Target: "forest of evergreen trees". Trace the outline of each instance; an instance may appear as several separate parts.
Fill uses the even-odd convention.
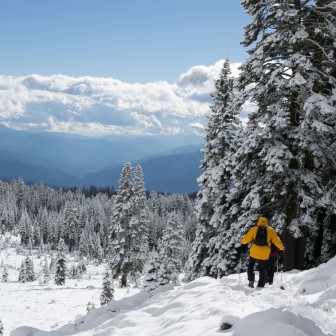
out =
[[[26,185],[22,179],[14,180],[9,183],[0,181],[0,234],[9,233],[20,237],[21,252],[26,254],[33,249],[38,250],[41,254],[54,251],[57,257],[46,269],[46,278],[50,277],[50,271],[56,274],[55,283],[63,285],[65,277],[70,277],[81,271],[66,266],[65,253],[77,254],[82,260],[108,263],[112,279],[121,277],[122,285],[126,286],[128,277],[136,283],[143,274],[145,264],[153,253],[156,257],[157,268],[165,260],[178,259],[179,266],[173,271],[174,266],[169,266],[165,272],[163,283],[177,280],[176,272],[181,272],[190,251],[191,243],[195,236],[196,222],[194,211],[194,200],[187,195],[156,193],[146,193],[141,166],[137,166],[134,171],[130,164],[126,163],[122,172],[118,191],[112,194],[103,191],[89,195],[79,189],[69,190],[56,190],[41,184]],[[23,282],[36,280],[31,259],[28,254],[19,271],[19,281]],[[175,245],[174,238],[178,243],[177,249],[172,252],[170,247]],[[1,270],[5,277],[6,270]],[[170,265],[175,262],[166,261]]]
[[[267,1],[243,0],[242,7],[253,19],[245,29],[244,44],[250,57],[241,65],[238,79],[231,76],[229,59],[225,61],[219,77],[215,83],[201,166],[204,172],[198,179],[200,189],[196,198],[190,195],[172,195],[146,192],[141,165],[133,169],[128,162],[124,166],[117,191],[92,187],[88,189],[56,190],[43,185],[27,185],[20,179],[8,183],[0,182],[0,233],[10,232],[21,237],[21,244],[28,249],[57,250],[59,255],[56,267],[62,273],[62,259],[65,252],[78,253],[80,257],[101,262],[106,261],[109,266],[103,281],[108,285],[111,277],[121,279],[121,286],[127,286],[129,280],[138,281],[147,264],[144,287],[150,290],[161,284],[178,282],[178,274],[186,269],[186,281],[205,275],[220,277],[245,269],[248,255],[241,249],[240,238],[254,225],[261,214],[268,217],[271,226],[276,229],[285,245],[284,270],[310,268],[328,260],[336,254],[336,11],[335,2],[330,0],[305,1],[301,0]],[[240,114],[247,109],[251,110],[243,125]],[[108,288],[100,301],[105,302],[112,294]],[[21,268],[31,268],[28,258]],[[62,277],[56,281],[62,284]]]

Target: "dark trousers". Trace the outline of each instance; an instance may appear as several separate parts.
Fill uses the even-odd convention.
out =
[[[266,269],[268,265],[268,260],[260,260],[250,257],[249,260],[247,273],[248,275],[248,280],[254,282],[255,280],[255,275],[254,270],[256,262],[258,262],[259,270],[259,280],[257,286],[260,287],[264,287],[266,282]]]
[[[272,284],[274,279],[274,275],[276,267],[276,265],[278,257],[270,257],[269,262],[267,268],[267,279],[270,285],[271,284]]]

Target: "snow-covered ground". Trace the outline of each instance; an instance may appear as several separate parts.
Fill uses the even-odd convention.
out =
[[[125,289],[115,288],[115,300],[108,305],[100,307],[99,300],[104,266],[89,265],[87,278],[80,280],[67,280],[65,286],[56,286],[51,282],[47,285],[40,285],[38,281],[24,284],[16,282],[14,269],[10,270],[10,283],[0,283],[0,317],[4,323],[5,335],[17,336],[40,335],[73,335],[160,336],[206,336],[222,334],[230,336],[307,336],[336,335],[336,257],[327,263],[309,271],[282,273],[276,274],[274,285],[259,289],[251,289],[246,286],[246,274],[236,274],[218,280],[204,277],[187,284],[183,284],[174,288],[168,285],[150,294],[140,292],[136,288]],[[2,251],[0,257],[2,263],[19,266],[23,256],[17,256],[12,249],[6,252]],[[86,307],[90,300],[97,307],[87,314]]]

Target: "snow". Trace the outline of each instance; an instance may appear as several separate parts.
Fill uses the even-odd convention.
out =
[[[10,282],[0,284],[0,318],[4,325],[5,335],[18,336],[36,336],[51,335],[58,336],[73,335],[160,336],[210,336],[221,334],[231,336],[311,336],[336,336],[336,257],[328,262],[308,271],[294,271],[276,274],[274,284],[261,289],[247,287],[246,273],[235,274],[219,279],[203,277],[176,287],[170,285],[162,286],[151,292],[141,292],[136,288],[121,289],[115,282],[115,300],[102,307],[99,303],[103,275],[105,271],[105,265],[88,264],[88,275],[80,280],[66,279],[65,286],[55,286],[52,281],[46,285],[42,285],[37,281],[29,283],[17,283],[16,278],[18,269],[8,268]],[[18,268],[24,256],[16,254],[14,249],[1,250],[0,258],[2,263],[14,265]],[[96,308],[86,314],[86,306],[89,301],[94,303]],[[34,258],[35,272],[40,268],[38,259]]]

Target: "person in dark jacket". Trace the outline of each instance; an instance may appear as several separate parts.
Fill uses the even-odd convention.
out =
[[[268,226],[268,221],[266,217],[259,217],[257,225],[250,229],[247,233],[241,240],[241,244],[248,244],[252,242],[250,250],[250,255],[247,274],[248,274],[249,287],[254,288],[255,276],[254,269],[256,262],[258,262],[259,270],[259,279],[257,287],[264,287],[266,282],[266,271],[269,261],[271,249],[270,247],[272,243],[280,250],[283,251],[284,247],[282,243],[275,230]],[[263,246],[260,246],[253,243],[256,237],[258,229],[261,225],[267,228],[267,245]]]
[[[271,285],[273,284],[274,276],[277,263],[283,255],[283,251],[280,251],[272,242],[271,246],[271,250],[269,258],[268,265],[266,269],[267,277],[267,282]]]

